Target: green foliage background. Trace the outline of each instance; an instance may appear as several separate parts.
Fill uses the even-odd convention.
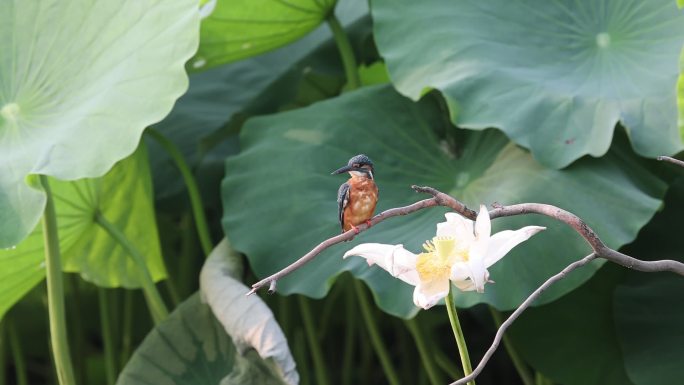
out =
[[[374,159],[380,194],[379,211],[423,199],[409,188],[413,184],[433,186],[472,206],[537,202],[557,205],[582,217],[608,245],[642,259],[684,259],[680,213],[684,211],[684,170],[653,160],[658,155],[676,155],[682,148],[681,48],[684,41],[684,17],[673,0],[477,1],[344,0],[142,1],[136,4],[86,0],[71,3],[0,1],[0,71],[0,296],[0,383],[56,383],[50,364],[43,279],[45,275],[40,217],[46,196],[35,182],[36,174],[48,175],[57,204],[60,244],[64,257],[69,333],[79,383],[111,383],[115,373],[119,384],[162,383],[281,383],[272,364],[251,351],[241,354],[197,293],[199,272],[205,257],[196,235],[192,210],[173,158],[143,130],[150,126],[177,145],[197,181],[214,244],[225,236],[249,266],[242,279],[249,284],[288,265],[323,240],[338,233],[335,194],[343,179],[328,174],[359,152]],[[433,234],[446,209],[436,208],[384,222],[350,242],[332,247],[307,266],[278,282],[278,295],[266,297],[288,339],[303,384],[320,384],[322,374],[333,384],[389,384],[392,370],[407,384],[445,383],[458,377],[457,355],[442,307],[418,313],[411,300],[411,288],[359,259],[341,260],[343,252],[361,242],[400,243],[415,251]],[[672,384],[684,377],[684,298],[682,277],[640,273],[597,261],[557,283],[510,330],[510,347],[522,359],[522,371],[536,375],[535,384]],[[483,294],[463,293],[456,297],[472,356],[477,362],[496,330],[489,310],[508,313],[545,280],[591,251],[581,238],[562,224],[535,215],[495,220],[495,230],[542,224],[549,229],[518,248],[490,270],[494,281]],[[128,253],[96,223],[98,213],[112,221],[144,256],[147,270],[175,310],[161,325],[153,326],[141,294],[142,272]],[[501,349],[477,383],[530,384]],[[391,365],[381,364],[370,341],[372,330],[357,315],[366,296],[378,305],[372,316],[387,350]],[[430,373],[416,343],[426,344],[437,371]],[[353,279],[362,280],[369,290],[359,290]]]

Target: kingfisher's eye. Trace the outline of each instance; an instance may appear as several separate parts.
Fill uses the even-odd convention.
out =
[[[356,163],[352,165],[352,167],[357,168],[360,166],[358,165],[360,164]]]

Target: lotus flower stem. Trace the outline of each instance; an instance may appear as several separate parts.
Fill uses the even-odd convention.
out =
[[[76,385],[74,371],[70,355],[66,324],[63,277],[58,233],[57,220],[54,202],[47,176],[40,174],[40,181],[46,194],[46,205],[42,222],[45,251],[45,257],[50,333],[53,355],[59,385]]]
[[[131,355],[132,345],[132,334],[133,312],[133,295],[135,293],[131,290],[127,290],[124,292],[122,322],[121,344],[120,367],[123,367],[128,361]]]
[[[188,191],[194,218],[195,225],[202,249],[206,257],[210,254],[213,248],[208,222],[205,215],[203,203],[201,197],[197,183],[188,165],[183,156],[174,143],[157,131],[149,127],[146,132],[161,145],[173,160],[181,175]]]
[[[306,298],[302,296],[299,296],[299,303],[303,322],[308,343],[314,366],[315,375],[317,384],[324,385],[329,385],[330,383],[325,365],[325,361],[315,330],[313,318],[309,304]]]
[[[334,9],[327,18],[327,22],[332,32],[343,62],[343,67],[344,67],[349,89],[353,90],[359,88],[361,85],[360,79],[358,73],[356,60],[353,49],[344,29],[334,14]]]
[[[464,374],[466,376],[470,375],[473,372],[468,350],[458,316],[454,298],[454,286],[450,285],[449,293],[446,298],[446,306],[450,322],[458,348]],[[474,379],[469,381],[468,380],[468,385],[475,385]]]
[[[358,325],[356,310],[357,308],[353,293],[349,290],[347,295],[345,297],[345,337],[342,366],[341,385],[351,385],[352,381],[354,354],[354,350]],[[349,284],[344,286],[350,288]]]
[[[552,381],[545,377],[542,373],[537,371],[535,374],[535,381],[534,385],[554,385]]]
[[[95,222],[103,228],[113,239],[119,243],[122,247],[132,258],[142,278],[142,286],[148,306],[155,324],[158,324],[168,316],[168,311],[146,265],[144,257],[130,242],[125,235],[120,229],[110,222],[99,212],[95,215]]]
[[[380,335],[379,331],[372,313],[372,308],[360,281],[354,280],[354,286],[359,304],[360,311],[373,346],[385,373],[387,381],[390,385],[400,385],[399,378]]]
[[[6,385],[6,356],[7,335],[6,331],[7,325],[6,317],[4,320],[0,320],[0,385]]]
[[[22,348],[21,343],[19,340],[19,334],[15,327],[14,320],[9,320],[7,323],[7,334],[9,337],[9,342],[12,353],[12,359],[14,364],[16,380],[17,380],[17,385],[29,385],[26,369],[25,357]]]
[[[65,284],[68,285],[66,290],[70,293],[70,300],[66,305],[66,310],[67,314],[77,315],[66,319],[70,326],[70,350],[73,357],[80,357],[84,356],[84,348],[85,342],[84,329],[82,319],[79,315],[82,308],[80,284],[80,277],[76,274],[71,274],[65,277]],[[81,360],[75,360],[74,371],[76,381],[81,384],[85,383],[86,375],[86,370],[85,363]]]
[[[302,330],[298,329],[294,335],[293,350],[293,355],[297,364],[297,368],[300,375],[300,385],[311,385],[312,381],[310,378],[310,373],[309,362],[307,359],[307,343],[306,338]]]
[[[98,287],[98,298],[100,314],[100,322],[102,331],[104,350],[105,371],[106,377],[107,385],[114,385],[116,378],[116,366],[114,354],[114,347],[112,331],[110,323],[110,319],[111,317],[106,289]]]

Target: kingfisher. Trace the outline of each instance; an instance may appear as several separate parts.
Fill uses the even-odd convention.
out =
[[[369,157],[363,154],[359,154],[349,159],[347,165],[332,172],[332,175],[348,172],[351,176],[349,180],[340,186],[337,199],[338,205],[338,215],[340,224],[343,232],[353,229],[358,235],[359,231],[356,226],[365,223],[370,227],[370,219],[373,216],[378,198],[378,188],[374,180],[374,168],[373,163]]]

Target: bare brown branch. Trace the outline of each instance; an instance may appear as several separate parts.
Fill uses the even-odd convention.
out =
[[[472,220],[476,220],[477,212],[473,210],[468,208],[461,202],[454,198],[431,187],[427,186],[422,186],[412,185],[411,187],[417,192],[429,194],[433,196],[436,201],[440,206],[444,206],[452,208],[455,211],[465,217]]]
[[[544,215],[565,223],[571,227],[585,239],[596,255],[631,269],[647,272],[669,271],[684,276],[684,264],[674,260],[643,261],[629,256],[607,247],[587,224],[575,215],[565,210],[551,205],[535,203],[524,203],[508,206],[498,205],[489,212],[491,218],[529,214],[537,214]],[[413,189],[418,192],[430,194],[433,198],[420,201],[408,206],[389,209],[371,218],[371,225],[373,226],[391,217],[410,214],[416,211],[429,207],[440,206],[448,207],[467,218],[474,220],[477,216],[477,212],[467,207],[461,202],[454,198],[431,187],[413,185]],[[276,273],[255,283],[247,295],[253,294],[260,288],[266,285],[273,291],[277,280],[300,268],[314,258],[324,250],[338,243],[353,239],[357,234],[352,230],[325,240],[299,259]],[[367,230],[368,226],[364,224],[358,227],[359,233]]]
[[[684,167],[684,161],[679,160],[668,156],[660,156],[656,159],[660,161],[665,161],[679,166]]]

